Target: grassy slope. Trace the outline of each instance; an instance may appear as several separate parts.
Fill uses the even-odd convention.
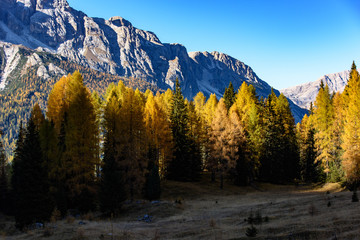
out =
[[[207,178],[198,183],[163,182],[163,195],[161,201],[153,204],[145,201],[140,201],[125,204],[122,216],[113,220],[96,218],[89,220],[89,216],[82,217],[69,224],[65,219],[48,225],[57,227],[51,230],[51,237],[44,237],[44,230],[33,230],[26,233],[13,232],[9,237],[11,229],[7,229],[13,224],[10,220],[3,220],[0,225],[8,227],[2,232],[9,239],[247,239],[245,233],[249,225],[246,220],[252,212],[255,216],[259,210],[263,217],[267,216],[269,221],[255,226],[259,232],[255,239],[331,239],[336,235],[338,239],[357,239],[360,234],[360,203],[351,203],[352,192],[342,191],[336,184],[317,189],[306,187],[282,186],[267,184],[258,184],[257,189],[262,189],[260,191],[250,187],[238,187],[226,184],[224,190],[220,190],[217,183],[210,183]],[[137,219],[147,213],[153,217],[153,222],[147,223]],[[85,218],[86,225],[79,225],[79,221]],[[175,204],[174,200],[181,200],[181,204]],[[329,195],[325,192],[329,190]],[[331,206],[327,206],[330,201]]]

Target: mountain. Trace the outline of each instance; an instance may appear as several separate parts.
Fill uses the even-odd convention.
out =
[[[185,47],[180,44],[174,44],[162,43],[154,33],[135,28],[130,22],[120,17],[113,17],[108,20],[88,17],[85,13],[76,10],[70,7],[66,0],[0,0],[0,40],[3,46],[1,64],[1,77],[0,88],[6,90],[13,80],[24,74],[24,67],[32,65],[39,60],[33,53],[30,58],[17,59],[16,54],[17,45],[24,46],[29,49],[36,51],[37,55],[54,55],[53,59],[63,58],[70,62],[105,73],[142,80],[161,89],[173,88],[176,78],[178,78],[185,97],[190,99],[201,90],[207,96],[211,93],[216,93],[219,98],[231,80],[236,90],[244,82],[254,85],[259,97],[266,97],[271,91],[271,87],[264,81],[259,78],[251,68],[242,62],[225,54],[217,52],[196,52],[188,53]],[[36,75],[45,79],[49,78],[55,73],[67,72],[67,70],[50,63],[37,66]],[[296,122],[300,120],[306,111],[290,102]]]
[[[321,81],[323,81],[325,85],[328,85],[330,92],[342,92],[346,86],[349,76],[350,71],[349,70],[341,72],[325,75],[314,82],[310,82],[296,86],[280,90],[280,92],[284,94],[287,98],[291,99],[294,103],[303,108],[309,109],[310,103],[315,101],[317,95],[320,88]]]
[[[1,0],[0,15],[0,39],[6,42],[23,45],[32,49],[41,48],[46,51],[57,54],[84,66],[108,73],[144,79],[149,82],[156,82],[157,86],[164,89],[173,87],[175,81],[178,77],[185,96],[191,99],[197,92],[202,91],[207,94],[214,92],[220,95],[231,80],[235,87],[239,87],[244,80],[256,86],[260,96],[269,94],[270,87],[267,83],[258,78],[251,68],[243,63],[225,54],[214,52],[196,52],[188,54],[185,47],[179,44],[172,44],[162,43],[154,33],[135,28],[130,22],[120,17],[113,17],[108,20],[88,17],[82,12],[72,9],[65,0]]]

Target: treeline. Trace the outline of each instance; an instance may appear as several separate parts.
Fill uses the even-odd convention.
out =
[[[17,225],[21,228],[36,221],[47,221],[55,208],[64,216],[69,210],[83,213],[99,209],[106,214],[120,214],[122,204],[126,199],[145,198],[151,200],[159,198],[161,193],[160,179],[170,179],[180,181],[198,181],[202,171],[208,171],[212,181],[218,180],[222,189],[225,178],[237,185],[247,185],[256,180],[277,183],[308,182],[347,180],[352,183],[357,181],[358,165],[354,138],[359,122],[357,118],[360,86],[359,75],[354,64],[349,82],[343,94],[330,95],[327,86],[322,86],[309,116],[305,116],[302,122],[296,126],[287,100],[284,95],[276,96],[274,92],[264,99],[258,99],[254,87],[245,83],[235,92],[231,83],[219,101],[213,93],[207,100],[202,93],[198,93],[191,102],[183,98],[178,80],[174,90],[154,94],[149,89],[144,93],[125,86],[121,81],[117,84],[111,83],[101,96],[86,87],[81,74],[77,71],[59,80],[54,86],[48,98],[46,116],[38,105],[34,106],[26,127],[21,127],[12,164],[12,175],[8,174],[6,160],[1,160],[1,187],[2,204],[12,202]]]
[[[322,169],[322,177],[331,182],[346,182],[349,186],[355,190],[359,183],[360,177],[360,151],[359,147],[360,141],[360,83],[359,74],[353,61],[349,78],[346,87],[342,93],[330,93],[328,86],[321,82],[319,91],[313,106],[311,103],[309,116],[305,115],[302,121],[297,126],[299,136],[301,161],[303,168],[305,179],[312,179],[315,173],[311,169],[315,166]]]

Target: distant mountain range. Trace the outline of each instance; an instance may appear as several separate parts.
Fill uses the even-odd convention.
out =
[[[346,86],[349,76],[350,71],[349,70],[341,72],[325,75],[314,82],[310,82],[292,87],[280,90],[286,97],[290,99],[296,104],[300,107],[303,108],[309,109],[310,103],[315,101],[320,88],[321,80],[326,85],[328,85],[331,93],[336,92],[342,92]]]
[[[66,69],[62,69],[54,63],[46,65],[39,63],[39,58],[33,55],[26,59],[20,60],[17,54],[18,45],[22,45],[38,52],[50,53],[86,67],[120,76],[139,78],[161,89],[173,88],[177,77],[179,80],[185,97],[192,99],[194,95],[201,91],[207,96],[213,92],[220,98],[231,80],[236,90],[244,82],[254,85],[259,96],[267,97],[272,88],[264,81],[259,78],[251,68],[242,62],[225,54],[217,52],[194,52],[188,53],[185,47],[179,44],[162,43],[154,33],[135,28],[130,22],[120,17],[113,17],[108,20],[89,17],[85,14],[70,7],[66,0],[1,0],[0,9],[0,27],[1,55],[0,88],[5,89],[14,76],[24,73],[27,66],[39,66],[36,74],[44,78],[50,77],[56,73],[67,73]],[[290,102],[291,107],[296,121],[300,121],[306,110],[302,109]],[[19,68],[17,64],[24,64],[26,60],[26,64]],[[13,69],[18,69],[15,74]]]

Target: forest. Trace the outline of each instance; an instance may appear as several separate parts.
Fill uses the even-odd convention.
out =
[[[12,162],[8,161],[2,143],[0,147],[0,211],[15,216],[17,228],[23,229],[32,223],[48,221],[55,210],[65,216],[70,210],[82,213],[99,210],[106,215],[120,215],[123,201],[141,198],[150,200],[159,199],[161,195],[161,182],[167,179],[188,182],[198,181],[203,172],[208,172],[212,181],[218,180],[220,189],[224,188],[224,180],[239,186],[245,186],[257,181],[279,184],[292,184],[322,182],[341,182],[355,192],[360,176],[359,146],[360,140],[360,77],[353,62],[349,81],[343,93],[330,93],[329,88],[322,83],[316,100],[301,122],[296,125],[285,95],[276,96],[274,92],[264,99],[258,99],[254,87],[245,83],[235,92],[231,82],[220,100],[213,94],[207,99],[200,91],[191,102],[183,98],[178,80],[174,90],[154,93],[149,90],[142,92],[125,86],[123,82],[110,83],[104,94],[100,95],[95,91],[91,92],[84,84],[83,75],[78,71],[61,78],[52,88],[45,109],[35,104],[27,122],[21,123]]]
[[[21,48],[18,53],[21,60],[19,65],[9,77],[7,86],[0,93],[0,127],[3,131],[1,138],[6,153],[10,161],[12,160],[17,136],[21,121],[26,122],[30,116],[32,107],[37,103],[42,109],[46,109],[47,101],[50,92],[56,82],[62,77],[61,73],[53,74],[49,78],[45,78],[38,76],[37,72],[39,68],[40,64],[30,67],[25,67],[29,56],[36,54],[44,65],[54,64],[66,73],[72,73],[76,70],[79,70],[84,78],[84,82],[90,91],[95,91],[102,95],[105,91],[107,86],[111,83],[115,83],[122,81],[127,86],[133,88],[139,88],[140,92],[149,89],[155,92],[159,90],[155,85],[147,82],[143,79],[128,77],[122,77],[115,75],[100,72],[90,68],[85,67],[70,61],[60,56],[25,48]]]

